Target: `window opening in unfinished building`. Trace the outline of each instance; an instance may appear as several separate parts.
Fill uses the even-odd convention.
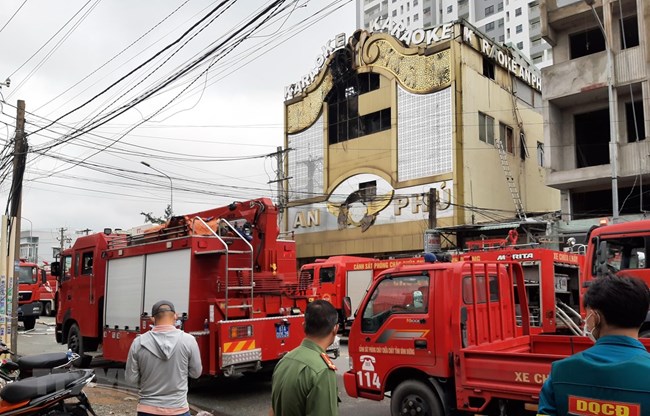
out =
[[[577,168],[581,168],[609,164],[609,111],[607,107],[596,111],[574,115],[575,134],[576,164]]]
[[[569,35],[570,51],[570,55],[571,59],[574,59],[600,52],[605,51],[605,41],[602,33],[599,27],[588,29]]]

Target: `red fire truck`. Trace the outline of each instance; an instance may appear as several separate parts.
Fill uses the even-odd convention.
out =
[[[173,301],[183,329],[196,337],[199,344],[205,374],[217,375],[259,370],[267,364],[272,365],[285,353],[298,345],[303,336],[304,311],[309,299],[299,286],[297,277],[295,241],[278,240],[277,209],[269,199],[263,198],[230,205],[172,219],[163,226],[150,229],[139,235],[122,235],[109,232],[81,237],[62,256],[63,267],[52,265],[52,273],[61,275],[56,326],[56,339],[81,355],[102,345],[104,359],[125,362],[132,339],[150,328],[149,312],[152,304],[161,298]]]
[[[522,265],[529,310],[531,333],[561,333],[579,335],[581,331],[581,324],[583,313],[581,301],[581,278],[580,271],[584,262],[584,256],[580,254],[530,246],[506,246],[502,248],[478,250],[452,256],[453,260],[490,261],[508,261],[517,262]],[[516,297],[516,309],[518,323],[521,319],[521,308]]]
[[[318,259],[313,263],[303,265],[300,270],[300,277],[301,283],[310,288],[312,296],[317,296],[332,303],[339,313],[340,326],[343,330],[349,322],[353,312],[358,308],[359,304],[371,282],[381,271],[394,267],[400,264],[415,264],[424,262],[422,257],[381,260],[369,258],[350,256],[335,256],[325,259]]]
[[[641,220],[615,224],[599,226],[591,229],[587,236],[586,247],[586,262],[583,268],[583,280],[587,282],[607,272],[622,273],[642,279],[650,286],[650,241],[650,220]],[[640,331],[640,336],[650,338],[650,310],[646,321]]]
[[[349,396],[380,400],[390,391],[392,415],[492,414],[512,415],[535,414],[540,388],[549,373],[552,362],[594,345],[587,337],[566,335],[532,334],[525,291],[525,275],[520,263],[458,261],[460,262],[401,266],[382,272],[373,283],[363,300],[351,328],[348,346],[351,368],[344,376],[345,388]],[[515,292],[521,308],[521,319],[517,321]],[[650,347],[649,340],[644,340],[646,347]]]
[[[30,330],[35,327],[36,319],[40,316],[43,306],[41,302],[41,289],[47,282],[45,271],[39,268],[36,263],[28,262],[21,260],[18,267],[19,298],[18,319],[23,322],[25,330]]]

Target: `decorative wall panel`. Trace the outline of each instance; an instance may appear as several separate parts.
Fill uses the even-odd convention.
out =
[[[287,155],[288,163],[288,197],[289,201],[299,200],[324,195],[323,180],[324,134],[323,117],[321,115],[311,127],[296,134],[288,134],[288,146],[291,150]]]
[[[398,116],[397,123],[398,133],[398,180],[402,181],[421,178],[451,172],[453,159],[452,150],[452,124],[453,120],[451,88],[447,88],[438,92],[422,95],[413,94],[403,89],[398,87]]]

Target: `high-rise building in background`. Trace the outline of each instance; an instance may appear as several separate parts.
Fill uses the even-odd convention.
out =
[[[509,44],[518,49],[539,68],[552,64],[551,46],[541,38],[541,30],[539,0],[357,0],[357,28],[370,29],[377,18],[399,20],[410,29],[431,27],[460,19],[464,19],[479,29],[493,40],[505,44]]]

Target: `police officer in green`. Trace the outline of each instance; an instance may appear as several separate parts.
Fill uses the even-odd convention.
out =
[[[608,275],[594,279],[584,297],[584,303],[587,315],[585,322],[585,334],[596,341],[593,347],[553,364],[550,376],[545,382],[540,393],[538,415],[650,415],[650,354],[638,339],[638,331],[645,320],[650,306],[650,291],[644,282],[638,278]]]
[[[305,318],[304,331],[306,336],[301,345],[284,356],[277,365],[273,373],[272,386],[272,408],[271,415],[280,416],[338,416],[338,393],[336,375],[336,368],[325,352],[328,346],[332,344],[338,331],[338,313],[329,301],[317,300],[308,305],[305,312]]]

